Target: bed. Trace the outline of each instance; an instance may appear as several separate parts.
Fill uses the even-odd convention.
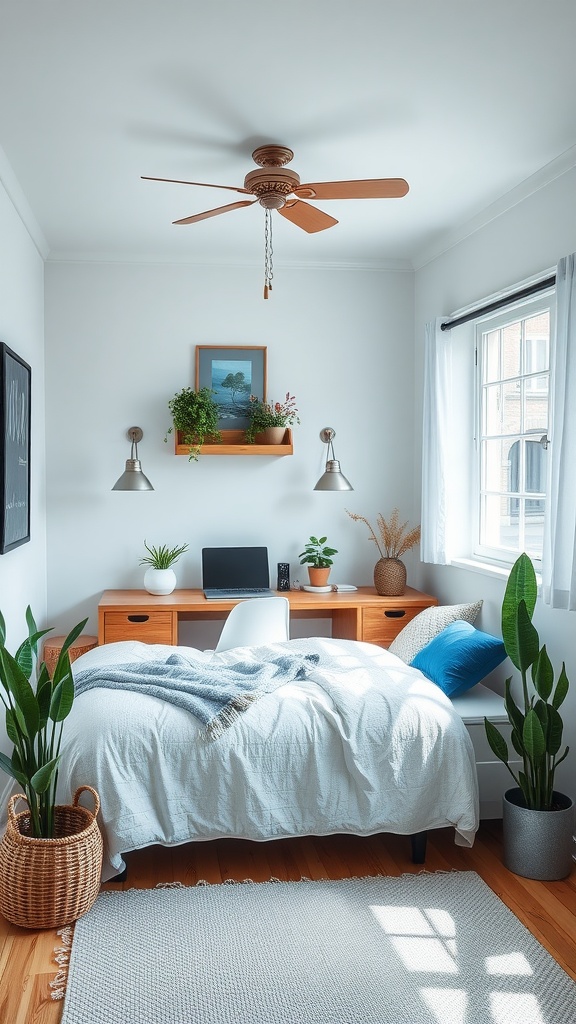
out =
[[[88,652],[72,664],[75,677],[95,676],[103,681],[122,665],[154,667],[176,654],[202,672],[219,668],[223,673],[242,662],[260,666],[287,656],[306,660],[305,678],[276,683],[215,738],[207,738],[203,724],[190,712],[147,693],[109,688],[105,682],[77,695],[65,729],[66,742],[59,775],[60,800],[67,803],[78,786],[88,784],[98,791],[101,803],[100,821],[105,845],[102,880],[122,873],[124,853],[155,844],[168,846],[229,836],[257,841],[306,835],[395,833],[412,837],[437,827],[453,827],[457,844],[471,847],[478,824],[478,792],[474,750],[463,720],[440,689],[384,648],[363,642],[328,638],[308,638],[218,653],[130,641],[105,645]]]

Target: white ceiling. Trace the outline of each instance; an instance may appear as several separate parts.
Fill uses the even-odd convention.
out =
[[[277,141],[295,150],[292,165],[304,182],[372,177],[406,177],[411,191],[401,200],[318,201],[340,224],[312,236],[274,214],[274,246],[276,263],[385,265],[397,261],[415,265],[440,246],[447,232],[457,231],[497,201],[510,202],[576,162],[576,3],[572,0],[355,0],[294,0],[286,5],[263,0],[0,0],[0,176],[49,258],[107,258],[255,264],[263,258],[264,211],[257,205],[188,226],[172,226],[172,220],[244,198],[223,190],[141,181],[140,175],[180,178],[242,187],[256,144]]]

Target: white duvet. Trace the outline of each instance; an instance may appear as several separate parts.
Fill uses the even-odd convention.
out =
[[[65,726],[66,743],[59,776],[59,800],[67,803],[77,787],[88,783],[98,791],[101,803],[100,822],[105,842],[103,880],[123,870],[123,853],[153,844],[172,845],[227,836],[255,840],[304,835],[397,833],[407,835],[438,827],[453,826],[458,844],[471,846],[478,826],[478,795],[474,751],[467,731],[448,698],[431,682],[384,649],[361,642],[324,638],[313,638],[218,653],[129,642],[104,645],[80,657],[72,668],[164,658],[175,649],[205,662],[228,664],[247,659],[258,661],[286,652],[317,653],[320,661],[305,680],[286,684],[264,695],[215,741],[201,738],[202,726],[191,714],[160,699],[133,692],[97,688],[78,696]]]

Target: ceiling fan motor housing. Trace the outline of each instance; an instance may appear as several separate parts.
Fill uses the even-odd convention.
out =
[[[295,171],[285,168],[281,169],[268,167],[252,171],[247,174],[244,181],[244,187],[247,191],[256,196],[260,204],[267,209],[280,209],[285,206],[287,197],[300,185],[300,177]]]

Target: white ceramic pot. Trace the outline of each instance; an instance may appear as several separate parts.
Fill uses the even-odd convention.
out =
[[[151,566],[146,571],[144,577],[144,584],[145,588],[150,594],[157,595],[168,595],[175,589],[176,583],[176,576],[173,568],[163,569],[157,569]]]

